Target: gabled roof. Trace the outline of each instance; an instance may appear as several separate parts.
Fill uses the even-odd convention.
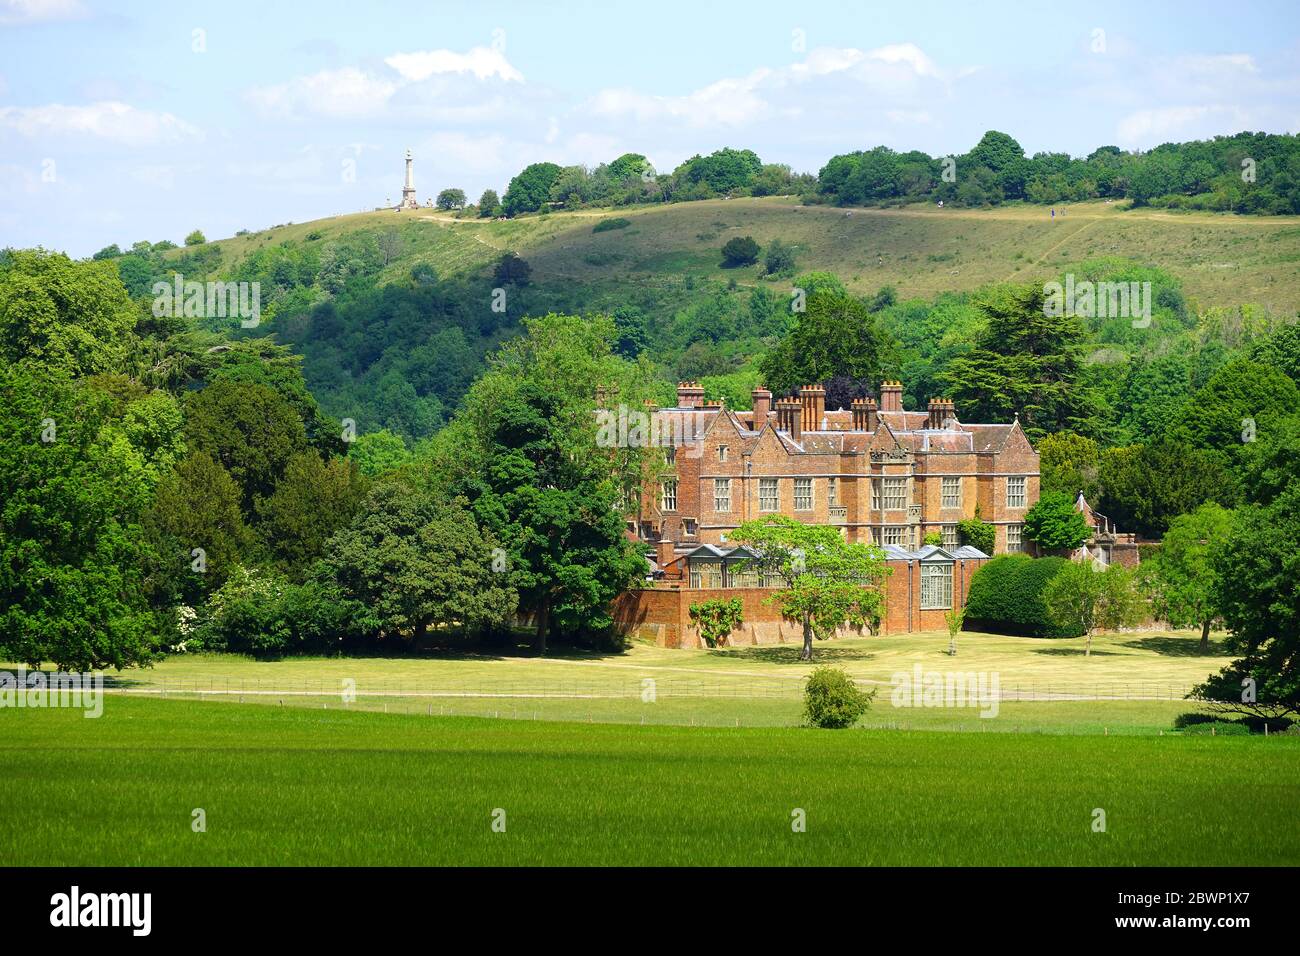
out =
[[[990,557],[978,549],[968,545],[952,548],[944,548],[933,545],[926,545],[914,551],[897,545],[885,545],[883,549],[888,560],[905,560],[938,563],[944,563],[959,559],[985,559]]]

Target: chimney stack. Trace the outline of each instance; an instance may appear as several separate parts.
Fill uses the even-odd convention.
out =
[[[801,424],[802,431],[809,432],[821,430],[825,411],[825,389],[819,385],[806,385],[800,391],[801,415],[802,419]]]
[[[802,436],[802,419],[800,402],[794,400],[784,399],[776,403],[778,418],[778,427],[788,432],[796,441],[800,441]]]
[[[871,397],[853,399],[851,407],[852,412],[853,428],[856,431],[874,432],[877,427],[877,403],[875,398]]]
[[[932,429],[941,429],[946,427],[956,418],[955,411],[955,405],[950,399],[942,398],[932,398],[929,403],[927,423],[926,427]]]
[[[680,382],[677,387],[677,408],[697,408],[703,404],[704,389],[698,382]]]
[[[880,412],[903,412],[902,397],[903,387],[901,382],[895,381],[884,381],[881,387]]]
[[[772,393],[760,384],[752,390],[752,427],[754,431],[760,430],[766,422],[772,407]]]
[[[668,566],[675,558],[675,546],[673,541],[665,536],[659,539],[655,544],[655,561],[661,570],[666,570]]]

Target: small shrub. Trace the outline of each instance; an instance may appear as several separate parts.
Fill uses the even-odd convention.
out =
[[[831,729],[850,727],[858,721],[867,710],[876,691],[864,692],[843,669],[830,666],[821,666],[814,669],[807,680],[804,697],[804,716],[806,725]]]
[[[727,267],[735,267],[754,264],[758,258],[760,248],[757,242],[750,236],[731,238],[722,248],[723,264]]]
[[[796,270],[796,261],[793,247],[779,239],[775,239],[769,246],[765,258],[764,268],[767,275],[772,276],[793,276]]]
[[[603,219],[592,228],[592,232],[597,233],[625,228],[631,225],[631,220],[621,217],[615,217],[613,218]]]

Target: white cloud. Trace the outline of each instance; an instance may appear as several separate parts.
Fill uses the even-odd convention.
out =
[[[80,0],[0,0],[0,25],[19,25],[46,22],[81,19],[89,16],[89,11]]]
[[[770,108],[757,89],[771,71],[760,70],[742,78],[723,79],[684,96],[665,96],[646,94],[628,89],[607,89],[596,94],[589,103],[588,108],[592,114],[609,118],[629,118],[641,123],[667,119],[681,122],[692,127],[737,126],[748,124],[760,118]]]
[[[419,82],[439,73],[471,74],[480,80],[498,77],[508,82],[524,82],[524,76],[509,63],[500,51],[484,47],[476,47],[463,54],[444,49],[395,54],[386,58],[384,62],[399,73],[406,81]]]
[[[356,118],[381,112],[397,88],[397,83],[372,76],[354,66],[335,70],[327,70],[294,79],[282,84],[250,90],[247,95],[250,102],[264,115],[283,118],[305,113],[337,118]]]
[[[463,54],[448,50],[397,53],[384,59],[387,66],[374,70],[352,66],[328,70],[247,91],[246,98],[261,115],[276,118],[377,119],[394,116],[453,123],[498,120],[510,112],[513,98],[523,87],[523,76],[498,51],[478,46]]]
[[[1153,146],[1165,142],[1206,138],[1221,134],[1229,134],[1263,125],[1251,112],[1232,105],[1198,105],[1165,107],[1135,111],[1122,118],[1117,127],[1120,145],[1139,148]]]
[[[826,106],[817,93],[805,89],[810,83],[824,86],[831,95],[856,98],[934,95],[945,91],[948,79],[931,58],[913,43],[901,43],[868,50],[824,47],[811,50],[802,61],[781,68],[759,68],[744,76],[723,79],[682,96],[658,96],[627,89],[604,89],[589,100],[588,110],[604,118],[626,118],[637,122],[674,121],[691,128],[739,127],[774,119],[789,119],[816,113]],[[905,110],[895,106],[898,116],[921,117],[922,109]]]
[[[0,127],[7,127],[29,137],[57,135],[94,137],[130,146],[143,146],[203,139],[201,130],[170,113],[141,110],[120,101],[103,101],[82,106],[55,104],[29,108],[13,107],[0,107]]]

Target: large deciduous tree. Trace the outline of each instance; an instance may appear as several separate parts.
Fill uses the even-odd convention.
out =
[[[503,347],[492,359],[492,369],[473,386],[457,419],[435,439],[435,470],[450,477],[453,492],[467,496],[476,514],[507,551],[511,578],[523,607],[535,617],[537,652],[544,653],[553,632],[586,641],[607,639],[614,631],[609,606],[615,595],[645,574],[644,558],[625,536],[626,496],[618,476],[637,471],[639,463],[658,450],[642,446],[606,448],[599,445],[594,393],[600,383],[635,410],[651,393],[645,367],[629,363],[611,353],[616,330],[610,319],[552,315],[525,322],[527,335]]]
[[[1142,564],[1143,587],[1151,595],[1156,616],[1174,627],[1197,627],[1201,629],[1200,652],[1208,654],[1210,627],[1221,614],[1217,599],[1219,588],[1214,560],[1215,553],[1227,542],[1233,527],[1233,514],[1215,503],[1206,503],[1191,513],[1179,516],[1172,521],[1159,550],[1151,560]]]
[[[1193,692],[1215,709],[1261,717],[1300,716],[1300,589],[1295,586],[1300,574],[1300,462],[1300,416],[1282,422],[1248,452],[1243,482],[1249,502],[1237,510],[1231,535],[1210,557],[1215,576],[1215,601],[1228,630],[1226,648],[1237,658]]]
[[[138,522],[138,509],[148,490],[141,473],[124,470],[107,425],[110,399],[61,379],[38,380],[22,367],[0,367],[0,490],[0,656],[37,666],[48,660],[65,669],[87,670],[106,666],[123,667],[151,660],[159,624],[149,603],[144,572],[148,557]]]
[[[1134,624],[1141,614],[1141,604],[1135,588],[1132,574],[1120,565],[1112,564],[1103,570],[1095,568],[1092,562],[1071,562],[1064,565],[1047,584],[1043,593],[1044,603],[1050,616],[1062,628],[1080,628],[1086,636],[1085,656],[1090,656],[1093,634],[1100,629],[1114,629]]]
[[[755,562],[764,573],[778,576],[785,585],[772,599],[785,618],[801,625],[803,639],[801,660],[812,660],[814,638],[829,639],[840,627],[872,628],[878,627],[883,607],[883,583],[888,571],[883,551],[874,545],[846,542],[837,527],[805,524],[788,517],[774,515],[742,523],[730,537],[757,554]]]
[[[130,336],[138,314],[120,280],[117,265],[112,261],[74,262],[65,255],[36,250],[11,251],[7,267],[0,271],[0,361],[30,363],[47,373],[76,376],[119,370],[128,352]]]
[[[422,639],[432,626],[467,632],[505,625],[516,608],[516,595],[499,562],[494,569],[495,540],[481,534],[472,514],[458,502],[446,502],[399,483],[384,483],[372,490],[350,525],[328,541],[325,565],[348,595],[367,606],[384,637]]]

